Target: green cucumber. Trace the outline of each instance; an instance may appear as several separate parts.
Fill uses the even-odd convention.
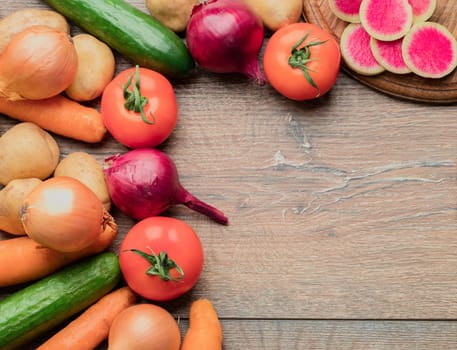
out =
[[[122,0],[43,0],[50,6],[90,34],[95,36],[134,63],[146,68],[152,69],[169,76],[181,76],[187,74],[194,67],[195,63],[183,41],[179,36],[148,14]]]
[[[0,349],[4,350],[16,348],[50,329],[91,305],[115,287],[122,278],[117,255],[111,252],[106,252],[76,263],[24,288],[0,301]]]

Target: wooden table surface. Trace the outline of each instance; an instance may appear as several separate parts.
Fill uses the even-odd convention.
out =
[[[334,89],[327,95],[313,102],[293,102],[282,97],[268,85],[257,86],[238,74],[217,75],[197,70],[190,78],[173,82],[179,105],[179,121],[170,139],[160,147],[175,160],[182,184],[195,195],[224,211],[230,219],[230,226],[219,225],[183,206],[175,207],[164,214],[184,220],[197,231],[203,244],[206,261],[200,280],[191,292],[172,302],[163,304],[180,322],[182,330],[186,329],[190,303],[197,298],[206,297],[212,300],[220,316],[224,332],[224,349],[316,349],[457,349],[457,105],[434,105],[398,99],[368,88],[341,72]],[[63,156],[75,150],[88,151],[101,161],[109,155],[128,150],[109,137],[100,144],[92,145],[55,136]],[[47,8],[41,0],[2,0],[0,18],[22,7]],[[113,248],[114,252],[133,222],[114,208],[113,213],[121,229]],[[18,122],[0,115],[0,134]],[[118,71],[131,64],[117,55]],[[133,5],[146,10],[143,0],[129,0]],[[3,296],[16,289],[0,289]]]

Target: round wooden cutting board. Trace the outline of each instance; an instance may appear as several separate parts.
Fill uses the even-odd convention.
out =
[[[342,67],[349,75],[367,86],[391,95],[411,100],[421,101],[434,103],[445,104],[457,102],[457,70],[445,77],[440,79],[428,79],[422,78],[412,73],[405,75],[398,75],[387,72],[374,76],[365,76],[358,74],[347,67],[343,62]],[[339,41],[343,30],[348,23],[337,18],[332,12],[328,4],[328,0],[304,0],[304,15],[307,22],[316,24],[333,34]],[[457,0],[437,0],[437,7],[430,21],[438,22],[447,27],[457,37]]]

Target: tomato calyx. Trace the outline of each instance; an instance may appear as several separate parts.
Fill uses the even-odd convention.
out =
[[[307,65],[310,62],[314,60],[311,55],[310,47],[314,46],[318,46],[323,44],[328,40],[320,41],[313,41],[309,42],[302,46],[301,46],[309,36],[309,31],[292,47],[291,51],[291,55],[288,60],[289,65],[293,68],[296,69],[296,68],[300,69],[311,86],[315,88],[318,92],[317,96],[321,95],[320,94],[320,90],[319,88],[312,78],[309,73],[311,71]]]
[[[125,101],[124,106],[127,110],[142,114],[141,115],[142,120],[147,124],[154,124],[155,120],[155,116],[150,113],[151,120],[148,119],[144,111],[144,107],[148,102],[148,98],[141,95],[140,90],[140,74],[139,67],[140,66],[136,65],[135,78],[135,83],[133,83],[133,72],[129,77],[126,83],[122,86],[123,90],[123,94]]]
[[[146,253],[138,249],[131,249],[127,250],[139,255],[148,261],[151,265],[146,271],[146,275],[156,276],[160,277],[163,281],[178,281],[184,279],[184,273],[180,266],[176,262],[169,258],[166,252],[162,251],[157,255],[151,250],[151,254]],[[173,277],[170,272],[172,269],[176,269],[179,274],[177,277]]]

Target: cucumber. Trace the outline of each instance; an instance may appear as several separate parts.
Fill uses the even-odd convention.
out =
[[[121,272],[117,255],[111,252],[106,252],[76,263],[24,288],[0,301],[0,349],[4,350],[16,348],[71,317],[91,305],[116,286],[121,278]]]
[[[122,0],[43,0],[50,6],[90,34],[95,36],[134,63],[146,68],[152,69],[168,76],[178,77],[190,72],[195,65],[194,61],[183,41],[179,36],[148,14]]]

